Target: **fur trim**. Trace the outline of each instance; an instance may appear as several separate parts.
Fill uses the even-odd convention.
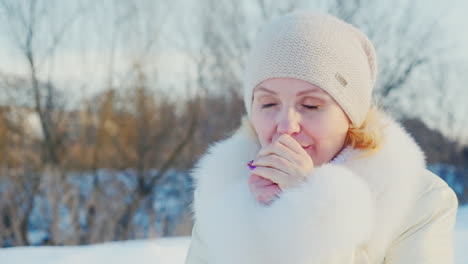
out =
[[[296,188],[283,192],[280,198],[269,206],[252,213],[255,215],[255,223],[259,225],[257,229],[259,234],[258,244],[265,244],[270,252],[282,252],[273,259],[267,263],[317,263],[344,251],[351,251],[357,246],[369,240],[373,224],[373,199],[366,183],[343,166],[336,166],[328,164],[314,170],[308,182]]]
[[[241,128],[231,137],[210,147],[207,154],[198,162],[193,174],[196,184],[194,202],[195,218],[202,238],[207,245],[210,263],[315,263],[335,258],[341,254],[346,254],[365,243],[373,253],[370,257],[372,261],[382,260],[387,247],[396,234],[396,229],[409,209],[415,194],[414,189],[420,173],[425,167],[423,154],[412,138],[393,120],[382,114],[380,117],[386,126],[383,137],[384,141],[379,151],[369,156],[363,156],[361,151],[347,148],[331,162],[314,170],[306,183],[296,188],[284,191],[279,198],[269,206],[263,206],[256,202],[249,190],[247,182],[250,173],[246,165],[249,160],[254,159],[260,148],[258,141],[249,124],[244,120]],[[379,226],[378,230],[374,230],[373,226]]]

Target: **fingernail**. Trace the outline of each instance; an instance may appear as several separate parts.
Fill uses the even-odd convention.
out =
[[[252,164],[254,160],[252,160],[247,164],[250,170],[252,170],[256,168],[256,166],[252,165]]]

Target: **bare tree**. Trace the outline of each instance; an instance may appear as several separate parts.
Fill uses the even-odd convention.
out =
[[[410,81],[416,76],[422,74],[430,76],[444,67],[437,61],[443,57],[443,52],[449,44],[443,36],[445,31],[441,27],[440,17],[444,15],[444,10],[428,16],[421,10],[419,1],[397,1],[391,5],[387,5],[367,0],[354,0],[350,1],[330,0],[328,7],[329,12],[358,27],[364,31],[374,43],[379,57],[379,70],[378,81],[375,93],[381,98],[383,103],[389,106],[394,102],[395,95],[405,89],[416,89],[410,86]],[[432,72],[420,72],[428,64],[441,65]]]
[[[49,16],[48,11],[51,7],[51,4],[32,0],[19,2],[3,0],[0,5],[3,9],[3,13],[7,15],[14,42],[23,55],[29,70],[29,92],[32,104],[39,117],[44,136],[43,145],[45,162],[48,164],[58,165],[60,162],[59,158],[63,135],[58,127],[62,116],[64,102],[58,91],[51,82],[50,80],[41,81],[38,73],[46,70],[45,63],[53,57],[62,40],[65,33],[77,17],[79,13],[69,19],[63,23],[57,28],[53,21],[48,20]],[[52,37],[45,43],[43,43],[41,34],[48,34]]]
[[[130,203],[120,218],[122,232],[118,232],[122,238],[128,238],[131,227],[130,223],[141,204],[153,191],[155,186],[159,183],[166,173],[175,163],[180,154],[192,139],[198,124],[199,103],[196,101],[192,104],[187,106],[187,110],[192,114],[188,123],[179,131],[175,130],[178,118],[175,114],[174,104],[170,104],[167,99],[159,95],[157,100],[154,102],[154,96],[148,89],[144,87],[144,82],[141,75],[132,93],[131,101],[133,106],[132,112],[136,114],[136,122],[135,127],[136,131],[133,150],[135,154],[136,159],[134,164],[137,171],[137,187]],[[153,175],[149,174],[148,170],[155,167],[155,163],[158,170],[157,174]],[[165,150],[169,150],[168,155],[163,156],[161,152],[154,152],[154,150]],[[172,146],[168,146],[167,143],[172,143]],[[157,105],[152,105],[156,102]]]
[[[34,207],[34,199],[39,193],[41,188],[49,188],[50,192],[45,192],[49,197],[52,204],[52,217],[49,227],[51,236],[49,242],[53,244],[57,243],[60,236],[58,228],[60,218],[58,206],[63,202],[63,193],[67,193],[67,188],[64,177],[64,162],[65,154],[64,144],[66,136],[65,102],[64,97],[51,80],[54,57],[65,35],[82,11],[78,9],[71,16],[59,21],[55,6],[56,2],[32,1],[14,1],[2,0],[0,4],[0,11],[7,18],[2,29],[6,30],[12,41],[23,56],[25,63],[29,72],[23,87],[29,100],[25,102],[27,107],[31,107],[37,115],[43,137],[39,138],[42,162],[34,167],[23,172],[21,179],[28,183],[28,187],[18,181],[18,185],[25,189],[21,192],[25,197],[18,208],[24,208],[24,214],[15,213],[19,218],[11,223],[20,223],[21,239],[18,244],[30,244],[27,234],[30,216]],[[5,89],[15,90],[16,86],[6,85]],[[7,171],[6,174],[13,177],[14,171]],[[11,200],[13,208],[17,200]],[[7,91],[10,96],[14,94]],[[26,139],[29,135],[23,135]]]

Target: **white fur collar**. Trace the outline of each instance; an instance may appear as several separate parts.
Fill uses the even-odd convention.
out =
[[[389,244],[396,235],[395,231],[414,199],[414,190],[418,176],[425,167],[423,154],[412,138],[394,121],[383,114],[379,116],[386,125],[383,145],[379,151],[370,156],[362,157],[363,152],[348,147],[330,163],[314,169],[309,181],[297,188],[285,191],[269,206],[262,206],[255,201],[248,188],[247,181],[250,174],[246,164],[257,156],[260,146],[252,129],[245,118],[240,128],[233,136],[210,147],[208,151],[197,164],[193,172],[196,185],[194,201],[195,220],[200,233],[207,246],[209,263],[271,263],[326,263],[333,257],[350,254],[358,247],[364,247],[371,253],[370,258],[376,261],[381,261]]]

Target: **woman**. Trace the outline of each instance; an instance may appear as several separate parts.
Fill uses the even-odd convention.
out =
[[[458,201],[452,190],[439,178],[425,169],[424,153],[398,123],[371,105],[371,94],[376,78],[376,58],[373,46],[366,36],[351,25],[328,15],[305,12],[295,12],[278,18],[266,25],[255,42],[247,63],[244,93],[247,116],[243,118],[241,127],[229,138],[212,146],[193,171],[196,184],[194,199],[195,222],[190,250],[187,259],[187,264],[240,263],[246,264],[279,263],[347,263],[351,264],[364,263],[452,263],[452,237]]]

